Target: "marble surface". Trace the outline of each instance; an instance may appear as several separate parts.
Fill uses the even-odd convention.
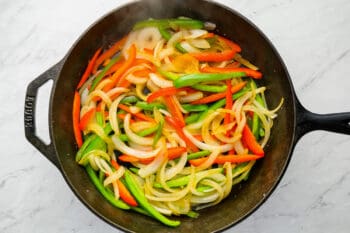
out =
[[[27,84],[63,57],[73,43],[88,26],[104,14],[126,1],[70,0],[55,1],[51,0],[0,0],[0,104],[0,143],[1,147],[0,160],[0,232],[5,233],[32,232],[38,233],[99,232],[119,232],[101,220],[84,207],[68,187],[59,171],[31,145],[24,139],[23,118],[24,97]],[[220,1],[237,10],[250,19],[271,39],[286,63],[293,81],[298,97],[307,108],[315,112],[322,113],[350,111],[349,91],[350,87],[349,69],[350,57],[350,0],[272,0],[268,1],[252,0]],[[290,165],[279,186],[265,204],[246,220],[227,231],[244,233],[253,232],[267,233],[316,232],[328,232],[347,233],[350,228],[350,136],[318,131],[309,134],[302,138],[296,147]],[[38,134],[48,142],[47,110],[50,86],[46,85],[40,91],[38,106]]]

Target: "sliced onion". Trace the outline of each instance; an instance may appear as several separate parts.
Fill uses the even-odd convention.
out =
[[[89,94],[89,90],[86,88],[84,89],[83,89],[80,95],[81,97],[81,105],[85,105],[86,102]]]
[[[213,193],[209,195],[203,197],[193,196],[191,198],[191,203],[196,204],[208,203],[213,202],[217,199],[218,199],[219,195],[219,194],[215,192],[216,193]]]
[[[160,147],[154,150],[150,151],[146,151],[136,150],[127,146],[127,145],[118,138],[118,136],[114,135],[113,134],[112,138],[115,148],[122,152],[122,153],[134,156],[141,159],[144,158],[149,158],[153,157],[157,154],[158,154],[161,149]]]
[[[146,137],[142,137],[134,133],[130,128],[130,120],[131,116],[128,112],[128,114],[126,114],[124,121],[124,129],[126,134],[130,140],[136,143],[141,145],[148,146],[152,145],[154,140],[152,139],[154,138]]]
[[[154,73],[150,73],[149,75],[150,79],[154,82],[153,83],[159,87],[164,88],[169,87],[173,87],[173,82],[169,80],[167,80]]]
[[[216,24],[211,22],[205,22],[204,24],[204,28],[207,30],[211,31],[215,29],[216,28]]]
[[[109,111],[109,120],[111,124],[111,126],[116,135],[119,135],[120,133],[118,124],[117,115],[117,109],[120,102],[126,95],[125,94],[120,96],[111,104]]]
[[[137,97],[138,97],[144,101],[148,100],[147,99],[147,97],[143,92],[145,85],[143,84],[136,84],[136,88],[134,89],[136,89],[136,93]]]
[[[195,93],[188,94],[184,96],[179,96],[178,98],[181,103],[189,103],[197,100],[202,98],[203,96],[203,92],[193,92]]]
[[[101,150],[93,150],[89,152],[78,161],[79,164],[82,165],[86,165],[88,161],[90,156],[99,157],[100,157],[108,161],[110,160],[110,156],[105,152]]]
[[[86,105],[90,104],[91,100],[92,102],[95,97],[100,97],[104,103],[105,102],[108,106],[110,106],[112,102],[108,95],[104,92],[100,90],[95,90],[91,92],[88,97],[85,104]]]
[[[226,152],[234,148],[233,147],[231,144],[225,144],[217,146],[212,145],[208,145],[204,143],[201,142],[194,137],[193,137],[191,133],[189,133],[187,129],[183,128],[183,132],[187,138],[199,148],[202,150],[209,150],[211,151],[220,150],[221,153]]]
[[[211,47],[208,41],[204,39],[192,39],[188,41],[190,45],[191,45],[197,48],[203,49],[207,49]]]
[[[240,54],[235,54],[234,59],[235,60],[245,66],[253,70],[258,70],[259,68],[254,65],[247,60],[243,58]]]
[[[170,39],[169,40],[167,44],[167,48],[169,48],[174,47],[176,43],[180,41],[185,35],[183,34],[185,34],[183,30],[179,30],[181,31],[174,33]]]
[[[130,124],[130,129],[135,132],[137,132],[141,131],[145,129],[151,128],[156,126],[156,123],[147,121],[138,121]]]
[[[205,35],[209,32],[207,30],[197,29],[191,29],[193,30],[189,30],[189,33],[191,33],[183,38],[187,39],[194,39]]]
[[[121,177],[122,177],[125,171],[124,167],[122,166],[121,166],[114,172],[109,174],[109,176],[105,179],[103,184],[105,185],[103,186],[106,186],[116,181],[117,180]]]
[[[220,151],[218,148],[217,150],[213,150],[212,152],[204,162],[197,167],[196,166],[196,170],[201,171],[199,170],[204,170],[210,167],[214,162],[217,157],[220,153]]]
[[[139,77],[132,74],[130,74],[126,77],[126,81],[127,80],[132,83],[135,84],[145,84],[147,82],[148,78],[143,77]]]
[[[140,50],[147,49],[153,50],[157,44],[162,38],[162,37],[157,27],[146,27],[144,28],[139,30],[136,39],[136,44]]]
[[[154,92],[160,89],[151,79],[149,79],[146,84],[148,89],[152,92]]]
[[[138,171],[138,174],[143,178],[148,176],[156,172],[160,167],[166,160],[167,152],[167,150],[164,138],[161,138],[158,142],[159,147],[160,151],[152,162],[146,166],[142,168]]]
[[[197,53],[201,52],[201,51],[193,46],[188,42],[187,41],[183,41],[179,44],[181,44],[181,48],[182,46],[187,52],[192,53]]]
[[[165,174],[165,180],[168,180],[174,177],[178,174],[179,174],[181,170],[185,167],[187,160],[187,151],[185,154],[184,152],[180,158],[180,159],[176,165],[168,169],[166,169]]]
[[[228,196],[231,191],[232,187],[232,167],[231,163],[227,162],[226,162],[223,167],[225,170],[226,178],[226,182],[224,188],[224,198]]]

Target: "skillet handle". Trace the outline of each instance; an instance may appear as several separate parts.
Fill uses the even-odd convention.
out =
[[[54,147],[52,141],[48,144],[46,144],[38,137],[36,133],[35,118],[35,113],[36,101],[38,90],[45,83],[50,80],[55,80],[59,73],[61,69],[63,63],[64,62],[60,61],[42,74],[34,80],[28,85],[25,99],[24,116],[24,121],[25,135],[28,141],[35,147],[60,170],[60,167],[58,159],[55,153]]]
[[[296,140],[300,139],[303,135],[311,131],[318,130],[323,130],[350,135],[350,112],[337,113],[329,114],[319,114],[313,113],[304,108],[298,99],[296,97],[297,115],[297,123]]]

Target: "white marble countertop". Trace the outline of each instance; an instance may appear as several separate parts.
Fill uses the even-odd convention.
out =
[[[91,213],[76,197],[66,184],[60,172],[32,146],[25,140],[23,122],[24,95],[28,83],[63,57],[73,43],[88,26],[104,14],[126,1],[68,0],[55,1],[51,0],[0,0],[0,104],[0,143],[1,147],[0,160],[0,232],[7,233],[30,232],[40,233],[95,232],[119,232]],[[220,1],[239,11],[254,22],[273,42],[287,65],[298,96],[303,104],[313,112],[324,113],[350,111],[350,73],[349,69],[350,57],[350,0],[272,0],[268,1],[252,0]],[[227,231],[244,233],[253,232],[268,233],[315,232],[331,232],[344,233],[350,230],[350,136],[318,131],[304,136],[297,145],[290,164],[279,186],[265,204],[244,221]],[[50,89],[46,87],[41,89],[38,106],[39,134],[48,141],[47,116],[47,108]]]

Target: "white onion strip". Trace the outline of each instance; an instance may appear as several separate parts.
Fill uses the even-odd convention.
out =
[[[145,146],[151,146],[153,143],[153,138],[149,137],[142,137],[134,133],[130,128],[130,122],[131,114],[129,113],[127,114],[126,115],[124,121],[124,129],[126,134],[130,140],[138,144]]]
[[[147,151],[137,150],[132,148],[128,146],[122,141],[119,139],[117,135],[113,135],[112,138],[114,145],[118,150],[125,154],[134,156],[141,159],[145,158],[149,158],[153,157],[158,154],[161,149],[160,147],[156,149],[151,151]]]
[[[189,133],[187,129],[183,128],[183,131],[186,137],[199,148],[202,150],[208,150],[212,151],[216,150],[220,150],[221,153],[226,152],[234,148],[232,144],[225,144],[217,146],[212,145],[208,145],[204,143],[201,142],[194,137],[193,137],[191,133]]]

